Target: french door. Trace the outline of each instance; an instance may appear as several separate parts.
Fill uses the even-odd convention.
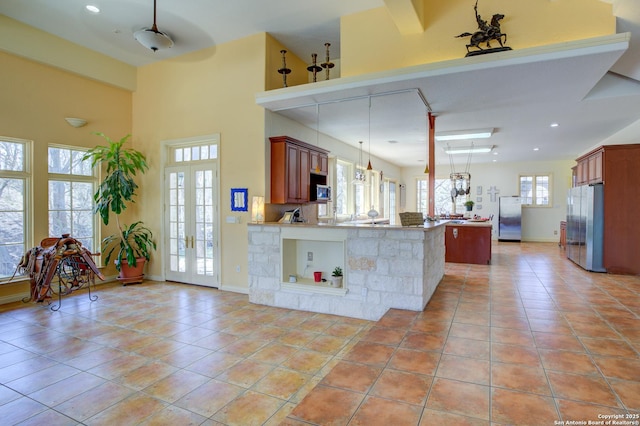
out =
[[[165,168],[165,244],[165,276],[167,280],[213,287],[219,287],[218,221],[217,166],[216,161],[197,164],[187,164]]]

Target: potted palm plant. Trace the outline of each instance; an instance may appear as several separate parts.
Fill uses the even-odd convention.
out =
[[[144,174],[148,168],[145,156],[141,153],[131,148],[125,148],[124,145],[131,135],[127,135],[118,141],[114,141],[103,133],[97,131],[96,135],[103,137],[109,143],[104,146],[97,146],[87,152],[83,159],[90,159],[93,167],[98,166],[106,166],[105,175],[94,195],[95,207],[95,213],[99,214],[104,225],[108,225],[111,213],[114,214],[118,233],[105,237],[102,241],[102,252],[106,254],[104,261],[105,265],[109,263],[113,255],[115,266],[119,273],[118,279],[125,284],[142,282],[144,263],[150,259],[150,252],[157,248],[151,231],[140,220],[128,225],[120,222],[120,215],[126,208],[128,203],[133,203],[138,186],[134,179],[137,173]]]

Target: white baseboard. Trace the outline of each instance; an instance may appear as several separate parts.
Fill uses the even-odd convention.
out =
[[[226,285],[222,284],[219,286],[219,290],[232,292],[244,294],[249,294],[248,287],[244,287],[231,285]]]
[[[0,297],[0,305],[16,302],[30,297],[30,295],[27,282],[27,287],[26,291],[7,295]],[[224,285],[220,284],[219,290],[249,295],[248,287],[244,287],[232,285]],[[112,275],[106,276],[104,281],[96,279],[95,285],[98,286],[115,282],[117,282],[117,275]],[[146,279],[163,282],[163,278],[153,276],[145,276]]]

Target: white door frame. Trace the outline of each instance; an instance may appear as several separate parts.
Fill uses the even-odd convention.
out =
[[[168,216],[165,182],[165,176],[168,169],[181,163],[176,163],[169,156],[171,149],[176,147],[209,144],[217,145],[218,158],[211,160],[216,162],[214,169],[218,172],[214,184],[216,209],[215,213],[214,232],[216,236],[215,243],[217,247],[217,255],[214,260],[217,273],[215,277],[215,285],[211,286],[219,288],[221,285],[220,226],[220,181],[219,170],[220,134],[212,134],[188,138],[169,140],[165,140],[161,142],[161,148],[162,172],[159,177],[161,181],[162,213],[162,219],[161,223],[162,233],[160,244],[162,248],[162,275],[166,280],[168,264],[167,261],[167,255],[169,248],[167,244],[167,235],[165,235],[165,229]]]

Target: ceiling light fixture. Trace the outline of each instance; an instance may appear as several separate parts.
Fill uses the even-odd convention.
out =
[[[83,127],[87,124],[86,120],[81,118],[67,117],[65,119],[69,125],[70,125],[75,128]]]
[[[316,146],[320,147],[319,146],[319,137],[320,131],[319,133],[320,115],[320,105],[316,103]],[[321,170],[320,163],[321,161],[318,159],[316,163],[315,170],[315,174],[319,174]]]
[[[139,30],[134,33],[134,38],[143,46],[155,52],[161,49],[171,48],[175,42],[165,33],[158,30],[156,23],[156,0],[154,0],[154,10],[153,25],[152,27]]]
[[[97,6],[93,5],[86,5],[85,7],[89,12],[94,13],[96,14],[100,12],[100,10]]]
[[[359,161],[357,165],[356,166],[353,183],[359,185],[361,185],[365,183],[366,179],[366,175],[363,169],[362,162],[362,147],[363,141],[359,141],[360,148],[359,155]]]
[[[495,128],[486,128],[484,129],[479,129],[458,131],[454,131],[440,132],[435,134],[435,140],[438,141],[461,140],[476,139],[490,138]]]
[[[445,154],[459,154],[482,153],[488,153],[492,151],[495,145],[491,145],[489,146],[475,146],[453,147],[445,147]]]

